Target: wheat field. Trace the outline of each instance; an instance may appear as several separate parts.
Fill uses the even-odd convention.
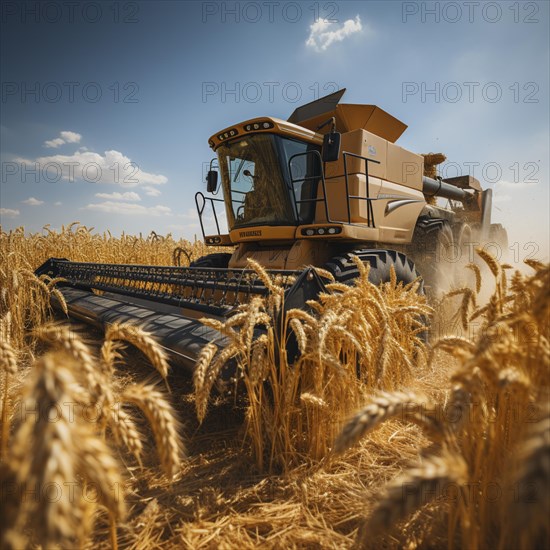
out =
[[[267,298],[255,298],[224,323],[211,319],[202,321],[226,335],[229,343],[223,350],[210,343],[201,352],[193,379],[173,366],[153,335],[134,325],[111,325],[104,334],[53,315],[50,298],[64,303],[54,280],[35,277],[34,270],[50,256],[82,261],[185,266],[211,250],[202,245],[158,235],[112,237],[76,223],[55,232],[47,227],[40,234],[0,230],[0,487],[1,548],[187,549],[274,548],[544,548],[550,546],[550,419],[548,376],[550,361],[550,266],[531,259],[523,266],[503,265],[482,249],[467,270],[470,277],[435,304],[417,293],[418,281],[404,287],[394,279],[377,287],[368,281],[368,269],[357,260],[360,276],[353,287],[329,281],[326,292],[304,310],[290,310],[281,324],[284,288],[258,265],[250,263],[269,290]],[[223,396],[215,391],[217,375],[229,359],[237,365],[234,390]],[[284,349],[289,334],[297,341],[300,357],[290,365]],[[426,321],[432,327],[426,344]]]

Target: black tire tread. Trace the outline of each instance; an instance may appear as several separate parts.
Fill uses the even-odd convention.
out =
[[[351,284],[355,278],[359,277],[359,271],[351,256],[357,256],[365,264],[370,264],[369,281],[376,285],[390,280],[390,269],[393,264],[398,282],[403,282],[405,285],[417,279],[419,275],[412,261],[402,253],[393,250],[377,249],[358,249],[333,257],[324,267],[333,274],[337,282]]]
[[[212,253],[197,259],[190,263],[190,267],[195,268],[227,268],[232,254],[228,253]]]
[[[413,245],[420,244],[426,242],[431,236],[435,237],[436,233],[442,230],[445,225],[449,225],[446,220],[439,218],[431,218],[427,216],[420,216],[417,221],[413,237]]]
[[[428,216],[422,216],[418,218],[413,236],[411,251],[411,255],[419,270],[422,277],[426,284],[431,289],[438,287],[438,269],[439,271],[437,251],[439,238],[442,232],[447,232],[450,238],[454,240],[454,235],[451,226],[446,220],[439,218],[431,218]]]

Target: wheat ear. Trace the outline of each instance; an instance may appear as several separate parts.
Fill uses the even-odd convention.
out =
[[[110,410],[109,425],[116,439],[124,444],[127,449],[131,452],[141,466],[141,459],[143,448],[142,437],[135,423],[130,414],[119,406]]]
[[[489,268],[497,281],[501,271],[501,268],[498,262],[492,254],[482,248],[476,248],[476,253],[482,258]]]
[[[478,295],[481,290],[482,280],[481,271],[478,265],[473,263],[468,263],[465,267],[469,269],[473,272],[475,276],[476,286],[476,292]]]
[[[367,406],[356,414],[345,426],[335,442],[333,452],[340,453],[352,446],[369,431],[381,423],[391,418],[399,415],[406,416],[407,420],[422,423],[422,415],[417,414],[422,403],[420,395],[410,392],[396,392],[392,393],[383,393],[377,397]],[[426,423],[433,429],[433,420],[427,420]]]
[[[17,357],[14,348],[10,345],[8,341],[4,340],[0,340],[0,368],[9,374],[14,375],[17,373]]]
[[[94,358],[89,348],[77,335],[68,325],[49,323],[34,330],[39,339],[49,344],[53,347],[62,349],[71,355],[80,365],[85,376],[88,388],[93,391],[94,395],[99,396],[103,393],[101,380],[96,369]]]
[[[82,423],[79,427],[80,433],[76,433],[78,444],[78,466],[80,471],[85,473],[86,477],[96,489],[98,501],[106,507],[111,517],[116,520],[124,518],[126,511],[124,497],[124,488],[117,461],[113,457],[106,443],[92,432],[89,425]]]
[[[370,516],[364,532],[371,536],[375,536],[381,532],[389,530],[394,524],[410,515],[424,505],[440,496],[445,496],[451,487],[455,490],[457,485],[463,484],[466,479],[467,471],[466,465],[462,458],[449,455],[444,457],[432,457],[422,465],[407,472],[387,487],[385,493],[377,504]]]
[[[122,400],[135,405],[144,413],[151,426],[153,431],[160,460],[166,474],[170,477],[174,477],[179,472],[181,459],[184,450],[182,442],[178,434],[179,424],[175,412],[162,393],[152,385],[138,384],[127,387],[122,396]]]
[[[105,340],[110,341],[120,340],[128,342],[140,350],[151,362],[153,366],[166,381],[168,375],[169,366],[165,352],[151,335],[139,326],[128,324],[113,324],[108,327],[105,334]]]
[[[0,458],[4,459],[7,451],[7,447],[10,425],[9,412],[9,398],[10,376],[17,374],[17,360],[15,351],[7,341],[0,340],[0,368],[5,371],[4,386],[4,390],[1,403],[1,414],[0,421],[1,425],[0,448]]]
[[[38,487],[40,491],[47,487],[55,487],[61,494],[60,498],[51,499],[43,497],[36,502],[31,499],[22,502],[16,531],[23,531],[27,519],[32,518],[33,529],[42,544],[46,547],[57,544],[64,547],[70,547],[79,531],[82,520],[82,510],[73,503],[74,496],[79,496],[79,486],[77,478],[77,449],[72,438],[76,436],[76,423],[68,420],[66,404],[72,402],[70,388],[75,382],[69,365],[71,360],[67,355],[49,353],[42,357],[34,366],[34,373],[28,383],[24,406],[26,411],[35,411],[35,414],[27,414],[25,420],[14,435],[11,447],[10,466],[17,474],[17,481],[25,486]],[[57,419],[52,423],[51,418]]]
[[[305,392],[300,395],[300,399],[304,404],[313,408],[322,409],[327,409],[328,405],[325,400],[324,400],[318,396],[308,392]]]
[[[209,365],[206,373],[204,383],[200,390],[195,392],[196,399],[195,397],[197,416],[200,422],[204,419],[209,395],[214,384],[220,372],[229,360],[239,353],[239,352],[235,345],[231,344],[230,346],[222,350]]]
[[[204,417],[205,411],[197,403],[204,403],[205,408],[210,389],[206,390],[206,380],[208,369],[218,349],[217,345],[210,343],[202,348],[197,361],[193,378],[197,407],[197,411],[198,415]]]

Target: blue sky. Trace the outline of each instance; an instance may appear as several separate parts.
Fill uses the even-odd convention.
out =
[[[1,223],[4,230],[22,225],[29,231],[39,231],[45,223],[57,228],[76,220],[99,231],[167,234],[191,239],[200,232],[194,208],[194,192],[204,189],[204,167],[212,156],[207,137],[230,124],[264,114],[287,118],[296,106],[346,86],[345,102],[377,104],[410,126],[398,143],[416,152],[443,151],[448,157],[444,176],[471,173],[496,192],[494,220],[508,226],[511,240],[525,257],[534,242],[543,257],[548,255],[549,211],[549,2],[284,2],[179,2],[106,2],[83,2],[72,8],[68,2],[4,2],[1,23]]]

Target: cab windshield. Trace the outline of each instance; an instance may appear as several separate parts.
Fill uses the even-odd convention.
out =
[[[260,133],[247,136],[242,139],[221,146],[217,149],[229,224],[230,228],[247,226],[270,225],[296,225],[301,217],[294,200],[288,164],[291,160],[292,169],[292,178],[296,179],[304,175],[307,165],[312,163],[306,159],[311,155],[303,155],[290,159],[293,155],[303,153],[317,147],[303,142],[265,133]],[[295,181],[294,186],[299,200],[303,181]]]

